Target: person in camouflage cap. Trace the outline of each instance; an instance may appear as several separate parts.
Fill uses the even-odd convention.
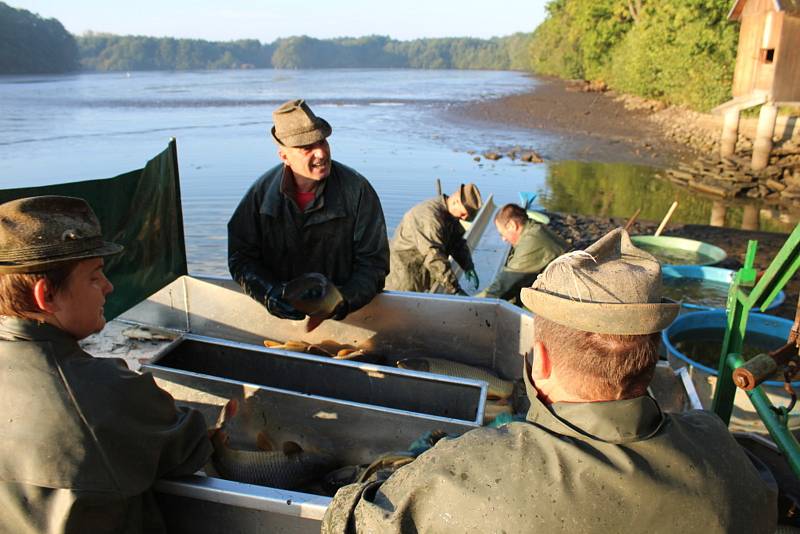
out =
[[[383,287],[389,267],[389,251],[383,212],[378,196],[367,179],[356,171],[332,159],[328,138],[332,132],[330,124],[313,112],[303,99],[287,101],[274,111],[271,135],[277,147],[281,162],[258,178],[245,194],[228,223],[228,265],[232,277],[250,297],[262,304],[270,314],[280,319],[303,320],[306,314],[294,308],[285,297],[286,284],[308,273],[318,273],[330,281],[342,295],[343,300],[329,318],[341,321],[350,313],[368,304]]]
[[[462,184],[452,195],[442,195],[419,203],[405,214],[390,244],[390,272],[386,280],[386,289],[400,291],[430,292],[438,282],[446,293],[465,295],[450,265],[449,256],[453,257],[464,270],[468,280],[476,290],[479,283],[469,248],[464,238],[465,231],[460,221],[471,221],[482,206],[480,191],[475,184]]]
[[[104,328],[103,304],[114,288],[103,272],[104,258],[120,253],[123,247],[104,240],[95,214],[83,199],[59,196],[42,196],[14,200],[0,205],[0,408],[4,422],[0,442],[0,532],[64,534],[166,532],[150,487],[162,476],[191,474],[204,465],[212,452],[203,416],[195,410],[177,409],[171,395],[157,387],[151,375],[132,372],[121,359],[94,358],[79,347],[78,341]]]
[[[323,519],[322,533],[510,532],[651,533],[775,533],[777,513],[775,489],[764,483],[751,462],[716,415],[702,411],[665,413],[647,392],[658,358],[659,331],[675,319],[679,304],[662,300],[660,265],[651,255],[634,247],[624,230],[616,229],[585,250],[559,256],[522,295],[523,302],[535,312],[532,363],[524,357],[523,374],[530,404],[525,420],[496,428],[481,428],[454,439],[444,439],[387,479],[346,486],[337,492]]]

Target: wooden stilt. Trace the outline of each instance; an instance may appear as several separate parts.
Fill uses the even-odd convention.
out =
[[[760,218],[760,206],[753,204],[746,204],[744,207],[741,228],[743,230],[759,230],[760,226],[759,216]]]
[[[709,225],[717,227],[723,227],[725,224],[725,219],[727,210],[727,206],[720,200],[715,200],[712,205],[711,214]]]
[[[727,157],[732,156],[735,152],[736,143],[738,138],[738,133],[740,113],[739,108],[734,108],[727,111],[724,116],[724,123],[721,137],[720,152],[720,157]]]
[[[758,170],[763,169],[769,164],[769,156],[772,149],[772,139],[775,127],[777,115],[777,107],[773,102],[768,102],[761,107],[757,129],[756,137],[753,146],[753,152],[751,166],[753,170]]]

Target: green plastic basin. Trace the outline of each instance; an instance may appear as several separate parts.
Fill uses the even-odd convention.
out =
[[[654,255],[663,265],[714,265],[724,260],[727,256],[726,252],[722,249],[713,245],[700,241],[684,238],[668,236],[632,236],[631,239],[636,246]]]

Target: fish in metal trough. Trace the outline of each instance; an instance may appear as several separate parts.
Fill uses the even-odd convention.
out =
[[[450,376],[480,380],[487,382],[488,386],[487,397],[495,399],[507,399],[512,395],[514,386],[513,382],[502,379],[488,370],[444,359],[434,358],[420,358],[403,359],[397,362],[398,368],[441,374]]]
[[[225,479],[289,490],[301,488],[317,480],[337,464],[331,455],[323,453],[304,451],[296,442],[286,441],[277,451],[264,430],[257,433],[255,448],[238,448],[231,445],[230,436],[226,430],[226,424],[237,415],[238,402],[233,398],[226,405],[221,416],[222,424],[213,432],[211,439],[214,449],[212,461],[215,470]]]

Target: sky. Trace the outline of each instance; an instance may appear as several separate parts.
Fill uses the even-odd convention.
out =
[[[546,0],[504,0],[494,3],[481,0],[196,0],[139,0],[135,2],[118,2],[106,0],[3,0],[13,7],[26,9],[46,18],[56,18],[73,34],[80,35],[87,31],[214,40],[257,39],[267,44],[282,36],[305,35],[318,38],[373,35],[386,35],[401,40],[435,37],[474,37],[485,38],[532,31],[544,18]]]

